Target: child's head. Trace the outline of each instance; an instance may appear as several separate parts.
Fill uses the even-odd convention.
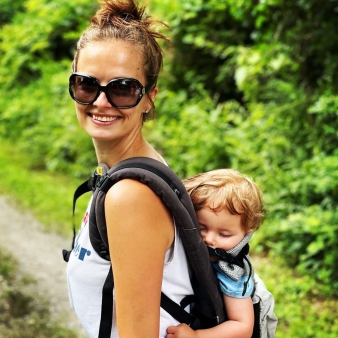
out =
[[[226,210],[232,215],[239,215],[241,219],[241,226],[245,233],[252,232],[258,229],[263,217],[263,207],[261,193],[259,187],[249,178],[237,171],[232,169],[219,169],[199,174],[183,181],[186,188],[190,196],[196,212],[204,208],[208,208],[216,213]]]

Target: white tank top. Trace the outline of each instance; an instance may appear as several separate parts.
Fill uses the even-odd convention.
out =
[[[101,314],[102,289],[106,278],[110,268],[110,262],[103,259],[96,253],[91,244],[89,237],[89,229],[88,225],[89,213],[91,201],[90,201],[79,232],[75,241],[75,245],[70,257],[67,267],[67,273],[69,296],[71,306],[75,311],[81,324],[90,338],[97,338],[98,336]],[[162,285],[162,290],[169,298],[178,303],[187,295],[194,294],[190,282],[187,260],[179,234],[175,225],[175,238],[172,247],[166,252]],[[166,335],[166,330],[168,326],[180,324],[174,318],[161,308],[160,311],[160,332],[159,337],[164,338]],[[113,313],[113,325],[111,338],[118,338],[115,314],[115,298],[114,296]]]

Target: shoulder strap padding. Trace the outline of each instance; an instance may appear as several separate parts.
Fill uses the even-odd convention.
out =
[[[127,178],[137,180],[149,186],[162,200],[171,213],[180,234],[187,256],[196,278],[199,284],[203,286],[201,291],[200,286],[198,292],[207,293],[203,296],[207,304],[209,299],[213,303],[206,306],[212,306],[216,314],[219,318],[220,322],[224,321],[225,317],[222,298],[215,285],[219,285],[210,262],[207,248],[200,236],[197,218],[190,198],[182,182],[170,168],[161,162],[145,157],[138,157],[125,160],[113,167],[108,171],[104,180],[100,187],[94,191],[89,221],[91,241],[94,247],[102,239],[109,249],[105,217],[104,200],[107,192],[113,184],[121,180]],[[203,309],[204,304],[200,305]]]

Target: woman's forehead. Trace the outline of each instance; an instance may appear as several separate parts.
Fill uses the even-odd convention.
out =
[[[100,79],[102,81],[107,81],[113,78],[124,77],[136,78],[142,83],[144,83],[144,71],[142,54],[139,49],[129,43],[118,40],[111,40],[107,41],[91,42],[80,51],[77,66],[76,68],[77,72],[82,72]]]

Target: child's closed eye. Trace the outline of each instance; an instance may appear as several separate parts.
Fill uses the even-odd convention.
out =
[[[232,236],[231,234],[227,234],[219,233],[219,236],[224,238],[228,238]]]

